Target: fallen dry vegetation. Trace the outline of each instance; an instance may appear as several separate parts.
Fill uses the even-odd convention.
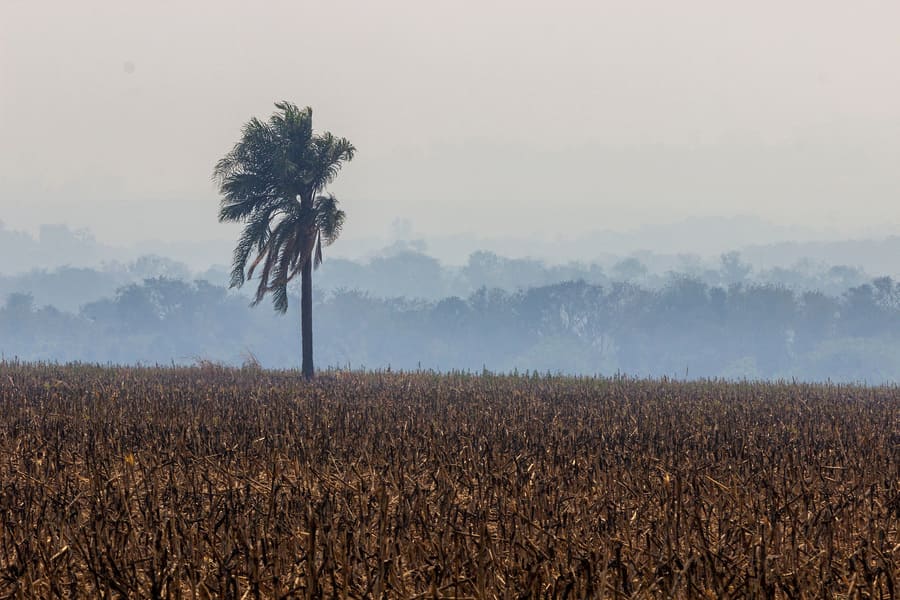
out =
[[[630,598],[895,598],[900,592],[900,389],[855,387],[413,374],[326,374],[310,385],[287,373],[216,369],[112,369],[4,364],[0,365],[0,597],[347,598]]]

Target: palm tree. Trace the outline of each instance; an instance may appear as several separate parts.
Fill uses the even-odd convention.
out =
[[[222,196],[219,213],[219,222],[240,222],[244,226],[234,251],[230,287],[241,287],[259,268],[259,282],[253,304],[257,304],[271,291],[275,309],[283,314],[288,308],[287,285],[297,274],[301,274],[301,309],[302,373],[307,378],[313,377],[312,310],[312,270],[322,262],[322,246],[332,244],[339,236],[345,216],[333,195],[325,193],[325,189],[336,177],[343,163],[352,160],[356,149],[347,139],[334,137],[331,133],[314,133],[312,127],[312,111],[309,107],[302,109],[288,102],[275,103],[276,111],[266,123],[254,118],[244,125],[240,141],[216,164],[213,175]]]

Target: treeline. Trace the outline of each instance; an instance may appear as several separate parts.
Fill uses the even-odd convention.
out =
[[[697,277],[674,275],[659,288],[624,282],[603,284],[575,281],[512,291],[484,287],[464,297],[453,296],[438,300],[387,299],[363,292],[338,290],[319,293],[315,305],[317,355],[322,365],[357,368],[530,370],[588,374],[620,372],[642,376],[757,378],[882,382],[900,380],[900,284],[885,276],[835,294],[795,290],[776,284],[739,283],[713,286]],[[205,360],[234,364],[256,359],[265,367],[294,367],[299,361],[299,319],[294,306],[287,316],[277,316],[266,305],[250,309],[246,297],[204,281],[191,283],[167,278],[155,278],[122,287],[111,297],[85,304],[76,312],[36,304],[32,295],[11,293],[0,311],[0,350],[7,359],[133,363],[188,363]]]
[[[330,258],[316,274],[315,287],[324,291],[358,290],[377,297],[390,298],[402,297],[434,301],[453,296],[467,297],[483,288],[513,292],[570,281],[582,281],[607,288],[623,281],[656,291],[663,288],[675,277],[687,276],[713,287],[772,284],[787,287],[799,292],[814,290],[837,296],[849,288],[861,285],[874,278],[858,266],[827,265],[806,260],[784,267],[758,268],[746,262],[738,252],[732,252],[712,260],[690,255],[671,256],[646,253],[630,256],[611,256],[602,261],[550,264],[534,259],[504,257],[488,251],[473,252],[464,264],[456,266],[447,265],[409,244],[398,244],[365,261]],[[129,262],[110,262],[96,268],[65,266],[49,269],[35,269],[16,274],[0,275],[0,301],[13,293],[30,293],[38,305],[51,305],[68,312],[76,312],[85,304],[112,296],[122,287],[157,277],[186,280],[204,280],[216,285],[227,285],[230,273],[224,265],[194,272],[185,264],[164,257],[148,255]]]
[[[835,295],[873,279],[860,266],[828,265],[808,260],[800,260],[788,266],[757,268],[745,261],[739,252],[730,252],[712,260],[693,255],[664,255],[647,252],[626,256],[610,256],[594,262],[573,262],[554,264],[531,258],[510,258],[486,251],[473,252],[462,266],[448,266],[419,250],[400,244],[365,262],[331,259],[318,277],[316,285],[329,289],[359,289],[380,297],[402,297],[435,300],[455,295],[467,296],[484,287],[514,291],[555,284],[564,281],[582,281],[607,287],[620,281],[660,290],[676,276],[687,276],[712,286],[729,286],[737,284],[774,284],[800,291],[816,290]]]

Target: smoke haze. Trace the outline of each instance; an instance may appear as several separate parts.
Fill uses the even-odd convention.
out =
[[[836,237],[900,234],[900,71],[899,4],[890,1],[725,3],[693,0],[682,2],[429,2],[209,2],[115,2],[41,3],[7,0],[0,7],[0,202],[6,225],[31,231],[48,222],[91,228],[102,242],[119,245],[150,239],[170,241],[233,239],[235,231],[215,222],[216,193],[208,177],[214,162],[232,145],[248,117],[269,115],[274,100],[287,99],[315,107],[315,125],[352,139],[361,152],[334,186],[349,215],[345,241],[384,235],[395,218],[409,218],[423,235],[528,236],[545,240],[602,230],[622,231],[694,217],[747,215]]]

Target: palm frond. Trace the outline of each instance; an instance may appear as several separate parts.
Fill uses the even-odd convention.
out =
[[[279,258],[273,277],[273,282],[286,284],[292,279],[295,274],[296,269],[292,268],[298,263],[299,256],[302,250],[303,239],[302,233],[295,228],[290,234],[288,239],[283,243],[280,251]]]
[[[262,261],[262,268],[255,296],[252,305],[254,306],[260,303],[263,299],[266,293],[272,291],[273,287],[270,285],[269,280],[273,267],[277,261],[278,253],[270,247],[265,254],[261,255]]]
[[[220,222],[241,222],[249,218],[254,211],[261,211],[276,206],[279,202],[276,190],[268,183],[255,175],[242,173],[231,176],[222,185],[220,189],[223,195],[221,202],[218,216]]]
[[[252,118],[242,129],[241,139],[233,146],[232,150],[216,163],[213,173],[213,179],[221,183],[233,174],[247,172],[253,168],[266,165],[271,159],[271,151],[276,145],[276,139],[268,125],[256,118]]]
[[[329,132],[315,136],[312,142],[312,148],[315,158],[312,171],[312,181],[316,192],[321,190],[335,179],[341,168],[343,163],[351,161],[355,154],[355,148],[346,138],[337,138]]]
[[[245,276],[245,267],[255,247],[260,253],[267,243],[270,235],[269,222],[269,216],[265,213],[259,213],[244,226],[233,254],[233,263],[230,283],[231,287],[241,287],[249,277]]]
[[[289,305],[288,301],[287,284],[281,284],[272,287],[270,290],[272,294],[273,306],[276,311],[283,314],[287,311]]]
[[[314,264],[314,268],[317,269],[321,265],[323,261],[322,242],[322,236],[320,232],[316,237],[316,244]]]
[[[335,242],[340,235],[345,219],[345,212],[338,207],[339,202],[334,195],[329,194],[317,197],[314,207],[317,228],[320,233],[326,246]]]
[[[269,234],[268,239],[264,246],[260,248],[256,259],[250,266],[247,273],[247,279],[251,279],[257,267],[261,264],[263,265],[260,277],[260,283],[257,289],[255,304],[260,302],[270,286],[270,275],[278,260],[279,253],[283,250],[285,239],[290,235],[291,219],[282,219]]]

